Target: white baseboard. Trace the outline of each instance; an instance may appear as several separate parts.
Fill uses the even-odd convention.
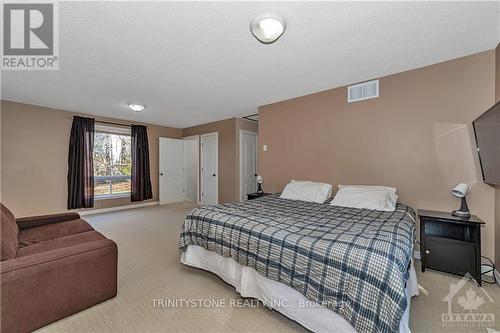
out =
[[[160,203],[157,201],[152,201],[154,202],[150,202],[135,204],[133,204],[121,206],[112,207],[99,209],[86,210],[78,212],[81,216],[94,214],[101,213],[117,211],[131,209],[144,207],[149,206],[157,205]]]
[[[491,271],[491,269],[492,267],[488,265],[481,265],[481,274],[484,275],[488,276],[493,277],[494,271]]]

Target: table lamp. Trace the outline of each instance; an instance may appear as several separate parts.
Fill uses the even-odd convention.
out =
[[[464,183],[460,183],[451,190],[451,194],[455,196],[456,197],[461,198],[461,206],[459,210],[452,211],[452,215],[459,217],[469,218],[471,215],[468,208],[466,200],[466,196],[470,191],[470,187],[469,185]]]
[[[262,176],[258,175],[256,178],[256,180],[258,184],[258,188],[257,193],[263,193],[262,187],[261,185],[263,181],[263,180]]]

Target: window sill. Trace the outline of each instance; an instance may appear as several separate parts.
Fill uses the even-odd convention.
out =
[[[95,196],[94,199],[97,200],[104,200],[113,199],[126,198],[130,198],[130,192],[128,193],[124,193],[107,195],[103,195]]]

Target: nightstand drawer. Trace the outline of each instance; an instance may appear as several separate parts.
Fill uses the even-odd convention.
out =
[[[477,273],[475,268],[476,248],[475,244],[442,237],[428,236],[426,239],[426,266],[429,268],[439,270],[454,274],[463,275],[466,273],[470,273],[473,277]]]

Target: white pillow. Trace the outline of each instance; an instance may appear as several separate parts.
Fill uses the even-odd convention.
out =
[[[293,180],[292,178],[291,182],[294,183],[310,184],[312,186],[317,186],[318,188],[317,200],[319,201],[324,200],[321,202],[324,202],[331,197],[332,193],[332,185],[327,183],[316,182],[310,181],[301,181]]]
[[[338,185],[338,189],[351,190],[355,189],[356,190],[369,190],[367,191],[374,190],[383,190],[385,191],[393,197],[393,198],[398,196],[396,195],[397,189],[392,187],[390,187],[384,186],[368,185]]]
[[[304,201],[320,203],[324,203],[331,195],[332,185],[324,183],[315,182],[309,181],[297,181],[293,180],[288,184],[286,185],[280,196],[280,198],[292,200],[300,200]]]
[[[339,185],[339,190],[330,204],[336,206],[385,211],[394,211],[395,209],[398,198],[395,188],[380,186],[349,186]]]

